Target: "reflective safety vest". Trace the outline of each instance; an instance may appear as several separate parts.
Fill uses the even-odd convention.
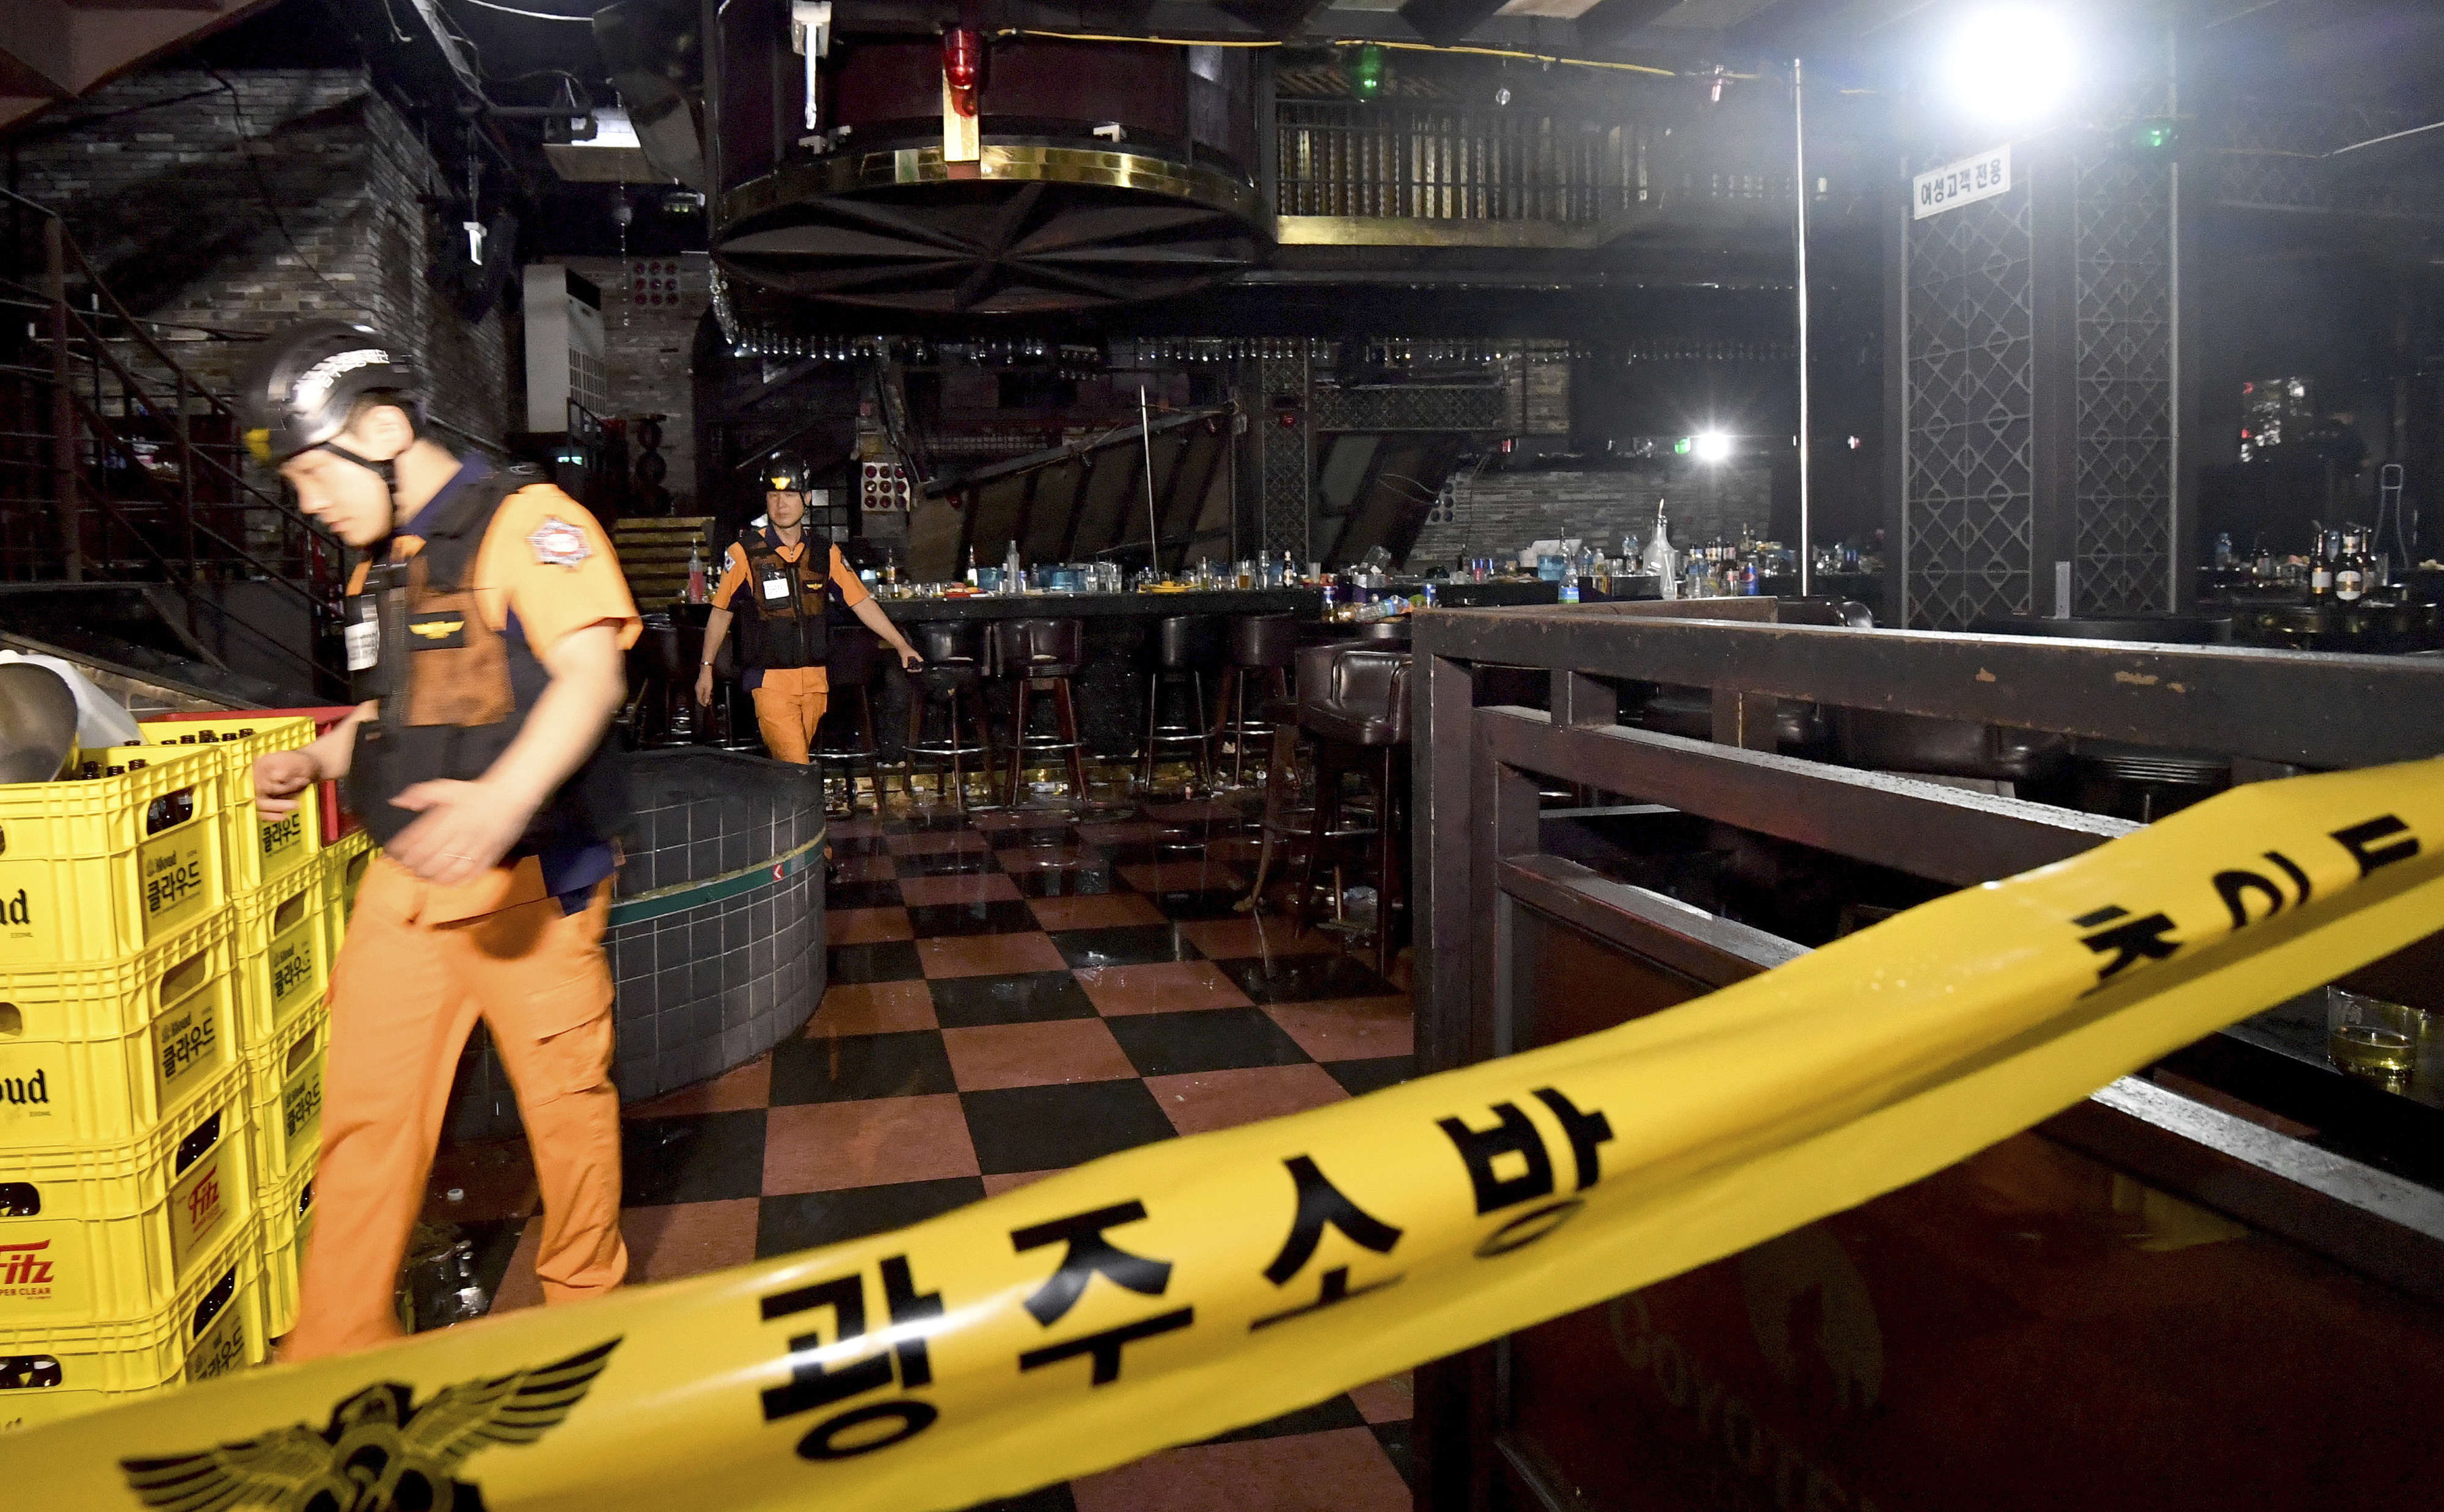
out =
[[[750,528],[738,540],[747,562],[746,579],[731,600],[741,636],[740,665],[767,670],[793,669],[824,665],[828,655],[828,618],[840,597],[829,574],[830,546],[806,536],[798,562],[786,562],[765,531]],[[740,609],[737,598],[747,599],[750,608]]]
[[[510,468],[469,483],[432,520],[417,522],[424,546],[405,562],[378,562],[368,569],[361,591],[347,599],[345,627],[354,702],[378,701],[377,717],[361,727],[343,791],[349,807],[377,839],[386,845],[417,816],[389,801],[420,781],[480,779],[515,739],[551,678],[512,617],[508,631],[495,631],[482,618],[471,575],[488,529],[506,498],[542,480],[531,468]],[[609,838],[624,823],[626,805],[618,755],[602,746],[539,808],[510,857],[578,846]]]

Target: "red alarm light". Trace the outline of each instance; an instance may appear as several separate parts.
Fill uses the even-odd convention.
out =
[[[966,113],[973,114],[973,92],[980,82],[982,63],[981,42],[977,32],[968,28],[951,28],[942,32],[942,56],[945,80],[961,101]]]

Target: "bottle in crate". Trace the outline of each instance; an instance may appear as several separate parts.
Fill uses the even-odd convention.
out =
[[[264,1315],[263,1240],[260,1226],[250,1217],[197,1268],[185,1288],[149,1314],[133,1319],[69,1323],[48,1328],[0,1331],[0,1431],[58,1420],[224,1375],[264,1360],[268,1335]]]
[[[222,808],[225,779],[218,754],[206,747],[142,746],[85,752],[90,778],[0,785],[0,959],[22,965],[102,962],[123,958],[195,927],[228,902]]]
[[[171,1119],[240,1060],[233,910],[224,908],[208,916],[198,927],[112,963],[26,968],[0,973],[0,1151],[132,1139]]]
[[[324,866],[318,860],[240,896],[232,908],[237,919],[236,947],[240,1042],[249,1055],[278,1039],[302,1009],[322,1004],[334,948],[325,922],[329,889]]]
[[[312,862],[324,843],[319,807],[310,793],[285,821],[263,821],[253,802],[252,769],[256,758],[274,751],[303,749],[316,738],[316,721],[311,717],[250,714],[222,718],[147,722],[139,727],[148,743],[159,747],[202,748],[217,763],[222,775],[227,879],[231,893],[241,895]]]
[[[249,1135],[250,1108],[244,1070],[232,1069],[219,1077],[180,1118],[134,1139],[0,1152],[0,1354],[20,1335],[75,1325],[131,1322],[150,1317],[172,1300],[233,1234],[250,1228],[256,1185]]]
[[[297,1171],[282,1189],[268,1193],[263,1207],[265,1241],[264,1276],[265,1318],[267,1335],[273,1339],[283,1337],[294,1326],[299,1307],[301,1266],[313,1224],[314,1171],[310,1168]]]
[[[258,1187],[268,1194],[315,1166],[319,1151],[327,1036],[327,1013],[319,1005],[287,1024],[277,1043],[250,1057],[249,1076]]]

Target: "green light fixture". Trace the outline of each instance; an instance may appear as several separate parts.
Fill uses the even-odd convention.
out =
[[[1384,48],[1370,44],[1359,46],[1349,76],[1352,98],[1361,102],[1368,102],[1379,98],[1387,77]]]

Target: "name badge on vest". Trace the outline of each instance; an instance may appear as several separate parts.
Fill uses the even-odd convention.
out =
[[[768,599],[787,599],[790,595],[790,587],[786,578],[768,578],[762,581],[762,594]]]
[[[372,670],[380,660],[380,639],[379,621],[372,605],[366,604],[363,618],[345,625],[343,632],[348,670],[352,673],[362,673]]]
[[[448,611],[410,615],[407,623],[407,644],[411,651],[464,649],[467,644],[465,612]]]

